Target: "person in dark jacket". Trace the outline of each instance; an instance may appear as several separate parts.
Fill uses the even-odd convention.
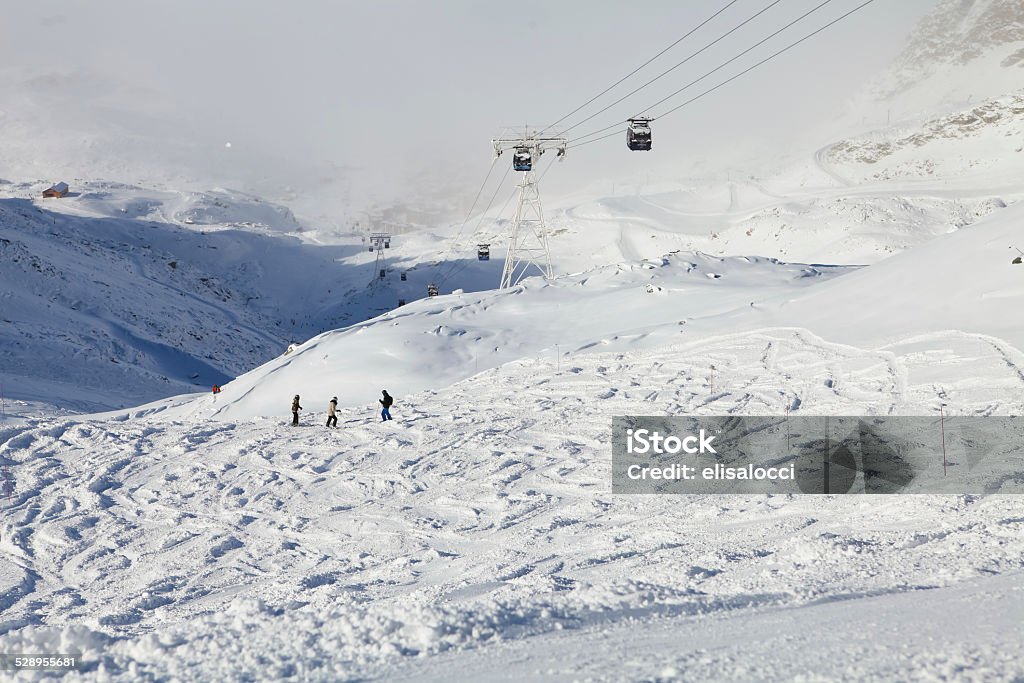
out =
[[[386,390],[382,390],[382,398],[378,400],[382,407],[381,416],[383,421],[392,420],[389,410],[393,403],[393,399]]]
[[[292,404],[292,408],[293,420],[292,425],[296,427],[299,423],[299,411],[303,409],[300,403],[300,397],[297,393],[294,398]]]
[[[327,422],[326,426],[329,428],[332,427],[337,428],[337,418],[336,413],[337,401],[337,397],[333,397],[329,403],[327,411]]]

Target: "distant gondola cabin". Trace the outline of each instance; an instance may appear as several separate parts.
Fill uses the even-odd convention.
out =
[[[516,171],[528,171],[532,170],[532,155],[531,150],[527,147],[518,147],[514,150],[513,159],[513,169]]]
[[[629,126],[627,130],[627,145],[630,150],[635,151],[650,151],[652,148],[652,140],[650,124],[651,119],[645,118],[629,119]]]
[[[69,191],[69,186],[64,182],[59,182],[43,191],[42,196],[45,198],[61,198],[66,196]]]

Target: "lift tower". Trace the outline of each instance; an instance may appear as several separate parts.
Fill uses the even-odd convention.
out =
[[[509,238],[509,244],[500,284],[501,289],[513,287],[534,267],[546,278],[553,277],[546,229],[534,165],[545,151],[556,150],[559,159],[564,158],[567,146],[567,139],[563,137],[544,137],[534,133],[517,137],[497,138],[492,141],[496,157],[507,151],[513,151],[513,170],[522,173],[518,195],[519,199]]]
[[[391,234],[386,232],[375,232],[370,234],[369,238],[371,243],[370,251],[377,251],[376,260],[374,268],[374,278],[370,284],[374,284],[379,280],[385,278],[386,274],[385,259],[383,249],[390,248]]]

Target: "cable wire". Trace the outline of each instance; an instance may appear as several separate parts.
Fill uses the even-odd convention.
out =
[[[566,119],[572,116],[610,91],[637,73],[674,47],[724,12],[739,0],[731,0],[726,5],[678,39],[604,90],[542,130],[541,134],[553,128]]]
[[[831,2],[833,0],[824,0],[823,2],[787,24],[752,46],[706,73],[659,101],[636,114],[634,118],[641,116],[651,109],[684,91],[765,43]],[[581,136],[577,139],[579,140],[602,133],[629,121],[620,121],[611,125]]]
[[[494,200],[504,183],[513,165],[509,164],[506,169],[505,173],[497,185],[489,200],[487,205],[481,214],[473,234],[477,233],[487,213],[493,204]],[[444,282],[452,273],[451,269],[457,266],[450,264],[447,274],[443,270],[439,275],[439,284]],[[454,240],[450,243],[454,248]]]
[[[469,266],[472,261],[468,261],[456,266],[441,279],[441,284],[447,279],[453,277]],[[503,206],[495,216],[494,220],[497,221],[505,212],[508,206],[519,192],[519,186],[517,185]],[[550,160],[547,166],[537,179],[538,185],[548,172],[552,168],[557,157]],[[484,217],[481,217],[481,220],[477,227],[478,233]],[[492,198],[492,202],[497,193],[496,191]],[[484,213],[486,214],[486,209]]]
[[[781,2],[783,0],[773,0],[771,3],[728,31],[665,71],[603,108],[569,127],[562,132],[564,134],[601,114],[657,81],[678,68],[735,32]]]
[[[722,82],[692,98],[652,118],[652,121],[666,116],[698,100],[784,53],[853,14],[875,0],[866,1],[842,15],[815,30]],[[654,104],[641,111],[642,114],[663,103],[731,63],[780,33],[831,1],[826,0],[816,7],[748,49]],[[584,139],[621,126],[624,122],[618,122],[611,125],[579,137],[568,148],[573,148],[596,142],[621,133],[621,130],[589,140]]]
[[[661,114],[655,118],[660,118],[672,113],[733,81],[765,63],[791,49],[853,14],[874,1],[875,0],[866,0],[866,1],[834,20],[767,57],[715,86],[671,109]]]
[[[455,238],[449,241],[449,246],[442,256],[441,260],[444,260],[457,243],[470,219],[482,193],[489,179],[499,157],[495,157],[492,161],[483,182],[478,190],[470,208]]]

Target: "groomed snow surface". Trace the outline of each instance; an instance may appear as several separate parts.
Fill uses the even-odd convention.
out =
[[[1024,406],[1024,266],[1010,264],[1024,219],[1019,166],[996,187],[962,172],[955,187],[905,170],[866,182],[858,160],[824,152],[814,168],[699,192],[686,190],[583,201],[552,210],[562,277],[505,291],[472,291],[419,301],[364,322],[321,334],[226,384],[221,395],[191,394],[89,418],[19,417],[0,423],[0,653],[83,652],[84,670],[63,680],[639,680],[1024,680],[1024,501],[1018,496],[625,496],[610,494],[610,422],[613,415],[688,414],[936,415],[1020,415]],[[434,238],[412,236],[387,257],[424,279],[428,257],[401,251]],[[470,284],[486,281],[500,264],[457,257]],[[384,387],[397,397],[394,422],[380,423],[373,402]],[[127,269],[120,288],[163,262],[164,251]],[[102,221],[110,241],[133,244],[128,223]],[[331,395],[340,397],[339,430],[324,429],[324,411]],[[357,245],[338,259],[369,270],[373,256]],[[269,304],[235,320],[242,335],[269,313]],[[300,427],[289,426],[288,404],[298,392],[305,409]],[[373,302],[400,291],[390,283],[371,290]],[[332,265],[323,262],[315,278],[324,287]],[[773,243],[802,258],[758,250]],[[96,305],[89,319],[106,320],[108,309]],[[234,271],[233,287],[257,286]],[[60,325],[59,316],[46,314],[39,327]]]

